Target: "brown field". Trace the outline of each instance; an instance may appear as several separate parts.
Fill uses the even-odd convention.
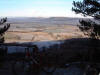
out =
[[[77,26],[63,25],[61,26],[51,26],[43,28],[44,27],[38,28],[36,28],[35,31],[32,31],[27,28],[27,30],[25,29],[18,29],[13,31],[9,30],[10,31],[6,32],[5,37],[5,42],[27,42],[42,41],[49,41],[58,40],[62,40],[72,38],[79,38],[84,37],[83,33],[81,32],[80,31]]]

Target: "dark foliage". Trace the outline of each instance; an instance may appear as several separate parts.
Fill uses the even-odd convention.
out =
[[[100,0],[83,0],[82,2],[80,1],[77,2],[73,1],[73,3],[74,7],[72,7],[72,11],[73,11],[77,14],[81,14],[85,16],[89,16],[93,17],[96,21],[94,22],[95,21],[90,20],[84,21],[86,20],[82,20],[78,21],[80,22],[80,25],[78,25],[79,29],[84,32],[84,34],[89,36],[91,38],[99,39],[100,37],[100,23],[99,25],[100,21]],[[99,22],[97,23],[96,23],[97,20]]]
[[[79,29],[84,32],[84,34],[92,38],[94,38],[98,39],[100,36],[100,24],[98,24],[90,20],[84,21],[86,20],[81,20],[79,21],[81,25],[78,25]]]
[[[9,29],[10,25],[9,23],[5,23],[7,22],[7,18],[2,18],[0,21],[0,43],[3,43],[4,41],[4,36],[3,36],[5,32]]]

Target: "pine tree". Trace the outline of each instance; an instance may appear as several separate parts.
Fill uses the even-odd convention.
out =
[[[80,20],[79,23],[80,21],[80,25],[78,25],[79,29],[84,32],[84,34],[89,36],[91,38],[96,39],[100,39],[100,0],[83,0],[82,2],[80,1],[77,2],[73,1],[73,3],[74,7],[72,7],[72,11],[73,11],[77,14],[82,14],[84,16],[90,16],[94,18],[95,20],[95,21],[88,19],[90,20]]]
[[[4,43],[4,36],[5,32],[9,29],[10,25],[9,23],[5,23],[7,22],[7,18],[2,18],[0,21],[0,43]]]

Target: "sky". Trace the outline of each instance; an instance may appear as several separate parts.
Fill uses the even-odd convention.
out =
[[[83,17],[80,15],[76,15],[73,11],[72,13],[71,7],[72,9],[72,4],[73,0],[0,0],[0,11],[1,9],[0,13],[0,17]],[[79,0],[74,0],[77,1]]]

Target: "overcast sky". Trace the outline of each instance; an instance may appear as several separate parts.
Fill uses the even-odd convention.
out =
[[[0,16],[5,17],[9,17],[7,16],[12,17],[81,17],[80,15],[76,15],[75,13],[71,11],[72,5],[73,0],[0,0]],[[74,0],[77,1],[79,0]]]

